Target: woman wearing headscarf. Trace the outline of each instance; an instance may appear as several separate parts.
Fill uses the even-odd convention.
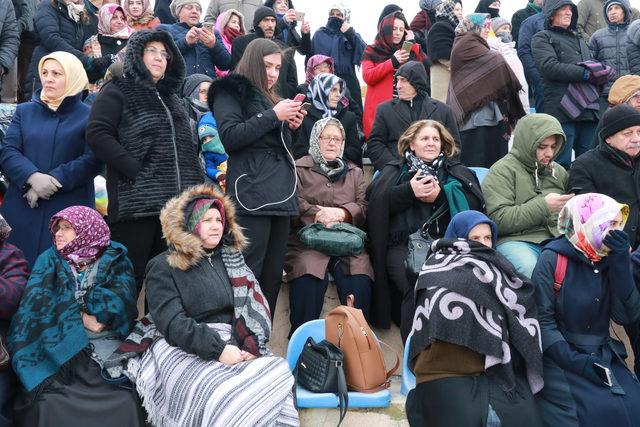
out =
[[[85,141],[85,132],[90,108],[81,102],[82,92],[88,84],[87,76],[79,59],[67,52],[56,52],[41,58],[38,68],[43,89],[35,93],[32,102],[19,104],[0,148],[0,166],[10,182],[0,212],[15,229],[8,240],[23,251],[31,267],[38,255],[50,246],[48,226],[51,216],[62,209],[74,205],[95,206],[93,179],[101,170],[101,165]]]
[[[154,342],[142,358],[137,387],[153,425],[170,425],[188,427],[212,426],[298,425],[298,415],[293,405],[292,387],[294,379],[285,360],[273,355],[267,346],[272,326],[268,304],[254,275],[245,263],[241,253],[246,241],[236,218],[233,201],[207,184],[191,188],[167,202],[161,213],[162,228],[169,250],[159,255],[149,263],[147,277],[147,297],[152,318],[162,337]],[[181,377],[189,381],[175,381]]]
[[[142,30],[133,34],[128,43],[125,55],[123,75],[115,77],[102,88],[93,104],[87,128],[87,139],[97,156],[107,163],[108,219],[113,238],[126,246],[133,264],[137,283],[142,287],[146,262],[165,250],[159,218],[160,211],[167,200],[189,187],[203,182],[203,174],[187,113],[179,97],[179,91],[185,77],[185,63],[171,36],[167,32],[157,29]]]
[[[365,184],[363,171],[352,162],[344,157],[345,131],[338,118],[327,117],[318,119],[312,127],[309,142],[308,155],[297,160],[296,167],[298,178],[299,223],[301,227],[317,222],[329,227],[337,222],[345,222],[360,228],[364,226],[366,217]],[[348,295],[353,294],[355,298],[355,307],[363,309],[364,314],[368,318],[373,281],[373,271],[367,252],[347,257],[333,257],[302,245],[297,237],[297,228],[290,236],[286,262],[287,280],[289,284],[291,333],[304,322],[316,319],[320,316],[329,279],[328,274],[332,274],[337,287],[341,303],[346,305]]]
[[[101,56],[111,58],[111,62],[115,62],[117,53],[126,47],[129,37],[135,32],[128,24],[124,9],[120,6],[116,4],[105,4],[100,9],[98,15],[98,31],[97,40],[100,46],[100,52]],[[103,77],[107,69],[112,63],[102,65],[104,67],[94,67],[88,75],[90,81],[96,81]]]
[[[308,111],[300,128],[297,133],[293,148],[294,158],[299,159],[309,154],[310,138],[315,123],[322,118],[336,118],[341,124],[346,135],[343,146],[344,158],[362,168],[362,147],[358,133],[357,116],[348,109],[349,101],[346,97],[346,82],[333,74],[323,73],[316,76],[308,86],[307,96],[312,105]]]
[[[457,35],[451,55],[451,80],[448,91],[447,103],[452,109],[460,131],[461,141],[461,160],[465,165],[489,168],[508,152],[508,144],[512,128],[518,119],[526,115],[518,94],[522,87],[517,77],[501,54],[490,49],[486,40],[490,29],[491,21],[488,14],[471,14],[463,19],[456,30]]]
[[[109,228],[97,211],[83,206],[71,206],[55,214],[48,225],[53,246],[39,256],[27,283],[21,303],[12,321],[7,340],[13,367],[22,385],[15,404],[17,426],[78,426],[97,425],[144,426],[144,419],[137,395],[125,377],[109,383],[104,380],[101,369],[104,363],[131,331],[136,315],[136,289],[132,266],[124,246],[110,240]]]
[[[128,25],[135,31],[139,31],[143,29],[152,29],[161,23],[159,18],[154,15],[153,9],[150,0],[122,0],[121,5],[126,15]]]
[[[29,274],[26,260],[21,250],[7,241],[12,230],[8,223],[0,215],[0,296],[0,334],[3,345],[6,350],[6,336],[12,319],[19,305]],[[13,401],[17,391],[15,375],[10,366],[0,373],[0,425],[9,427],[13,425]]]
[[[414,309],[413,293],[416,276],[408,271],[406,266],[409,236],[421,228],[426,228],[433,238],[442,237],[452,217],[458,212],[470,209],[484,211],[484,199],[475,174],[457,160],[455,142],[449,131],[439,122],[432,120],[420,120],[411,124],[398,140],[399,159],[388,162],[367,190],[367,199],[370,207],[367,218],[371,256],[376,278],[372,302],[371,319],[374,325],[381,328],[389,328],[391,318],[400,325],[403,342],[410,332]]]
[[[443,238],[434,243],[415,286],[415,307],[409,352],[409,365],[416,377],[416,388],[408,394],[406,406],[410,425],[441,426],[517,426],[540,427],[544,425],[533,396],[543,388],[543,365],[540,332],[535,301],[534,286],[527,278],[519,274],[510,262],[495,250],[497,227],[485,214],[471,210],[458,213],[451,219]]]
[[[499,17],[501,2],[500,0],[480,0],[474,12],[476,13],[489,14],[491,19]]]
[[[221,13],[216,20],[215,29],[220,35],[225,48],[231,55],[233,40],[246,34],[246,29],[243,15],[235,9],[231,9]],[[221,70],[216,67],[216,73],[218,77],[223,77],[225,76],[230,72]]]
[[[431,97],[443,103],[447,102],[447,92],[451,76],[450,59],[455,37],[455,30],[463,16],[462,7],[462,2],[459,0],[443,0],[435,9],[435,13],[436,21],[428,32],[427,39],[427,53],[431,62],[430,73],[430,79]]]
[[[381,103],[392,98],[395,90],[394,74],[400,66],[408,61],[412,60],[423,62],[427,60],[418,43],[414,42],[414,37],[404,16],[401,12],[396,11],[385,16],[380,22],[374,44],[367,47],[362,58],[362,76],[368,86],[365,101],[363,120],[363,129],[367,138],[372,127],[377,106]],[[409,52],[401,49],[405,41],[413,42],[412,46]]]
[[[623,229],[629,214],[629,207],[599,193],[588,193],[573,197],[560,212],[558,226],[561,236],[546,245],[533,272],[532,279],[536,287],[536,295],[544,355],[544,388],[538,396],[538,404],[547,426],[596,426],[611,425],[629,427],[635,425],[640,417],[640,384],[626,364],[627,353],[623,344],[610,336],[609,328],[612,321],[624,326],[640,320],[640,298],[631,270],[629,238]]]

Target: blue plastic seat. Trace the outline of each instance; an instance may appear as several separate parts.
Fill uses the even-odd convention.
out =
[[[324,318],[303,323],[293,334],[289,342],[287,352],[287,361],[292,372],[295,368],[300,354],[308,337],[312,337],[317,343],[325,338],[325,323]],[[335,408],[339,407],[339,401],[337,396],[332,393],[314,393],[296,384],[297,404],[299,408]],[[349,392],[349,408],[389,407],[391,399],[390,391],[387,389],[382,391],[374,393],[369,393]]]
[[[406,396],[416,385],[416,380],[415,376],[408,366],[409,348],[412,335],[410,333],[404,346],[403,362],[402,369],[401,393]]]
[[[470,167],[469,169],[475,172],[479,182],[481,185],[489,170],[489,169],[482,167]]]

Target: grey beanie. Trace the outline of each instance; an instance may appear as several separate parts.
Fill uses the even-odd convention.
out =
[[[512,30],[512,25],[508,19],[501,17],[497,17],[492,19],[491,20],[491,27],[494,33],[495,33],[499,30],[498,29],[504,25],[508,25]]]

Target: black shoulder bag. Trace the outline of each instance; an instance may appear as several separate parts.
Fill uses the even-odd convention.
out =
[[[418,276],[427,257],[431,244],[435,239],[430,235],[429,230],[434,221],[437,221],[448,209],[448,203],[442,204],[420,228],[409,236],[407,257],[405,261],[407,272],[413,275]]]
[[[311,336],[306,342],[298,360],[294,373],[296,383],[314,393],[335,393],[339,399],[340,417],[339,426],[346,415],[348,407],[348,394],[345,374],[343,365],[344,359],[342,350],[331,343],[325,340],[316,343]],[[297,408],[296,394],[294,386],[294,399]]]

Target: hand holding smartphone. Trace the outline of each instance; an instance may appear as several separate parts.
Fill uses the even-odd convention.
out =
[[[411,41],[404,41],[402,46],[401,49],[402,50],[408,53],[410,53],[414,43]]]

